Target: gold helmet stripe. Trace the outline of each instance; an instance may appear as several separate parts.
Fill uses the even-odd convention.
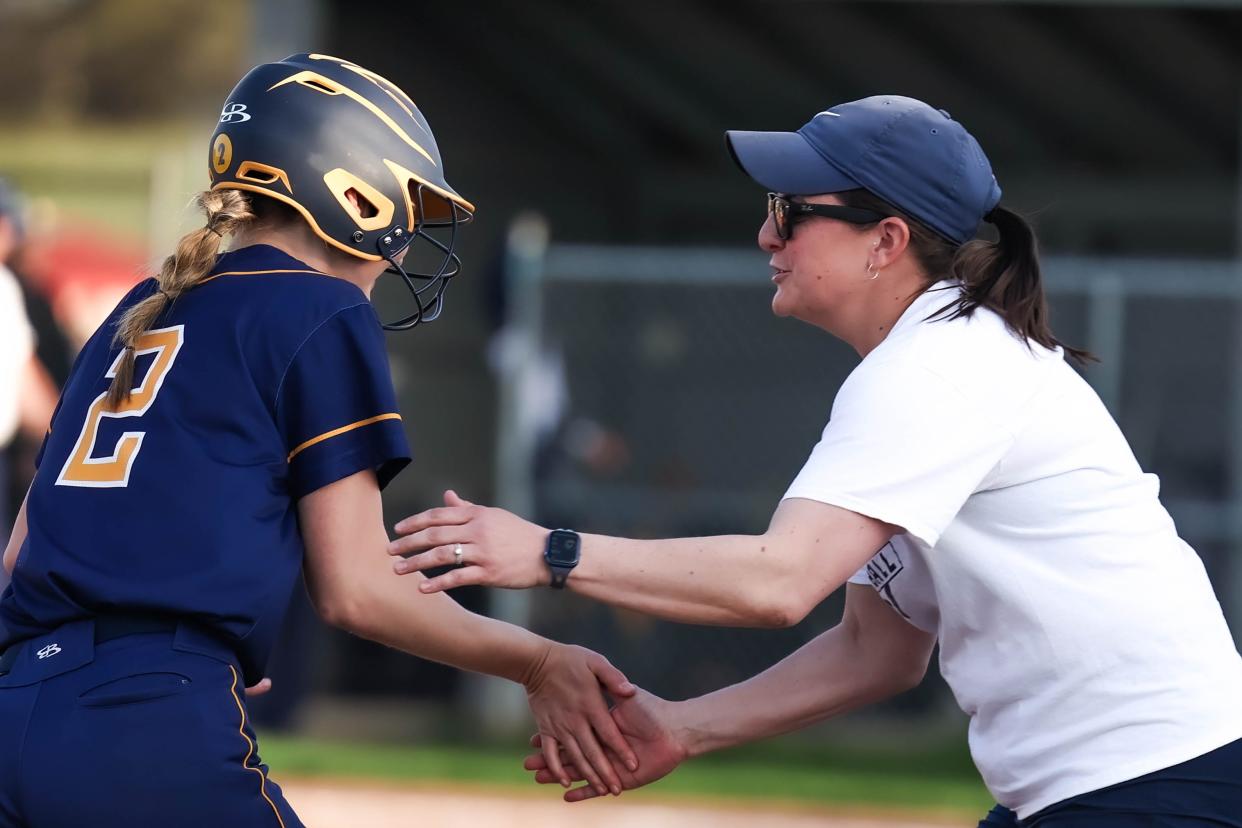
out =
[[[397,85],[377,73],[346,60],[327,55],[317,54],[308,55],[313,60],[328,60],[337,62],[344,68],[359,74],[377,85],[412,118],[416,118],[411,108],[415,105],[412,99]],[[415,119],[419,128],[425,130]]]
[[[459,195],[448,191],[428,181],[397,163],[386,158],[382,161],[394,175],[406,193],[406,201],[409,218],[408,228],[412,229],[416,224],[415,207],[408,191],[408,180],[413,179],[443,198],[460,206],[472,214],[476,211],[474,205]]]
[[[412,148],[421,154],[434,166],[438,166],[430,154],[416,142],[389,116],[373,103],[355,91],[321,74],[307,70],[302,70],[271,86],[267,91],[271,91],[286,84],[293,83],[329,90],[327,94],[343,95],[360,104],[378,118]]]
[[[388,86],[397,94],[405,98],[411,107],[415,105],[412,99],[396,84],[376,73],[347,60],[324,54],[313,53],[308,56],[313,60],[327,60],[336,62],[349,69],[379,84]]]

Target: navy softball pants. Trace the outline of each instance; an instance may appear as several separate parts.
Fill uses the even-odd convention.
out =
[[[0,828],[126,828],[173,825],[185,828],[298,828],[302,825],[260,762],[254,735],[247,721],[243,684],[233,654],[213,639],[184,624],[172,632],[134,634],[96,644],[93,620],[71,623],[50,634],[22,643],[9,672],[0,677]]]
[[[979,828],[1242,828],[1242,739],[1183,763],[1105,788],[1076,796],[1055,804],[1021,821],[1010,811],[998,805],[979,824]]]

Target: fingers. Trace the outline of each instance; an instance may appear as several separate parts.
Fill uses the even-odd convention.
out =
[[[608,789],[600,777],[597,769],[588,761],[581,748],[572,735],[561,744],[562,749],[568,758],[571,766],[576,767],[586,778],[590,785],[602,794],[607,793]],[[562,765],[562,772],[567,780],[569,775]]]
[[[621,784],[616,772],[590,729],[587,728],[565,740],[563,746],[573,765],[582,772],[593,787],[602,795],[612,792],[615,796],[621,793]]]
[[[468,523],[476,513],[472,505],[461,500],[460,504],[429,509],[401,520],[394,527],[395,531],[403,535],[409,535],[433,527],[441,526],[462,525]]]
[[[589,666],[610,695],[617,697],[626,698],[634,695],[637,691],[636,686],[629,682],[625,675],[602,656],[595,654],[594,658],[589,661]]]
[[[438,524],[426,526],[416,531],[404,532],[404,536],[391,541],[387,547],[388,554],[395,556],[424,552],[432,548],[470,540],[471,532],[464,521],[457,524]],[[402,527],[411,517],[396,526],[397,532],[403,532]]]
[[[616,724],[612,716],[606,712],[591,716],[592,726],[596,734],[610,750],[612,754],[620,759],[631,772],[637,771],[639,762],[636,755]]]
[[[541,748],[542,742],[542,737],[540,733],[536,733],[530,737],[529,742],[529,746],[537,749]]]
[[[559,784],[559,782],[548,770],[545,769],[535,772],[535,781],[539,784]],[[577,770],[571,766],[566,766],[572,781],[577,782],[585,781],[581,774]]]
[[[535,773],[535,781],[540,784],[562,784],[546,766],[544,757],[540,754],[528,756],[524,761],[524,769]],[[572,782],[585,781],[583,776],[573,764],[563,764],[565,772]]]
[[[245,688],[244,694],[248,698],[252,698],[260,696],[270,691],[273,685],[271,679],[265,677],[256,684],[250,687]]]
[[[547,765],[548,772],[564,787],[568,788],[570,784],[569,777],[565,772],[560,761],[560,747],[556,739],[550,736],[545,736],[542,740],[542,753]]]
[[[638,762],[636,755],[621,733],[611,716],[605,714],[592,716],[592,725],[595,731],[608,747],[623,760],[627,768],[631,771],[637,770]],[[632,697],[637,691],[636,687],[626,679],[625,675],[603,657],[596,654],[589,664],[596,677],[610,694],[617,698]]]
[[[444,496],[445,505],[451,507],[460,506],[472,506],[474,504],[460,497],[455,491],[450,489],[445,491]]]
[[[462,564],[471,562],[466,560],[468,544],[455,542],[450,544],[435,547],[407,558],[398,558],[393,561],[393,569],[398,574],[405,574],[417,571],[425,571],[429,569],[448,566],[453,566],[457,564],[456,549],[460,546],[463,551]]]
[[[566,792],[563,797],[564,801],[572,803],[584,801],[601,795],[588,785],[586,785]]]
[[[486,570],[477,566],[465,566],[424,581],[419,584],[420,591],[426,594],[444,591],[467,585],[485,584],[487,575]]]

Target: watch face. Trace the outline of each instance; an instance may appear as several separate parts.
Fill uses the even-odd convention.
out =
[[[560,566],[571,566],[576,565],[579,559],[579,536],[574,532],[562,530],[554,530],[549,537],[546,554],[546,559],[549,564]]]

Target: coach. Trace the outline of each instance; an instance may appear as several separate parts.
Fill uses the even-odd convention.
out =
[[[1158,500],[1158,480],[1142,471],[1115,422],[1090,387],[1065,361],[1090,356],[1060,343],[1051,331],[1032,229],[999,203],[1002,194],[980,145],[950,114],[909,98],[881,95],[820,111],[797,132],[729,132],[727,143],[741,169],[772,192],[757,242],[770,256],[774,313],[808,322],[851,345],[862,358],[835,398],[828,424],[762,535],[638,541],[541,528],[502,510],[472,505],[448,493],[445,506],[406,519],[390,548],[398,573],[455,563],[461,566],[423,585],[429,592],[471,583],[505,587],[564,586],[607,603],[682,622],[779,627],[797,622],[829,594],[848,582],[844,620],[760,676],[702,698],[674,704],[647,695],[620,706],[614,714],[634,743],[648,746],[633,787],[665,773],[686,756],[787,731],[894,694],[919,682],[938,640],[942,673],[970,719],[969,744],[983,779],[1000,804],[988,823],[1059,828],[1086,826],[1242,826],[1242,664],[1202,565]],[[997,242],[974,239],[980,221],[994,225]]]

